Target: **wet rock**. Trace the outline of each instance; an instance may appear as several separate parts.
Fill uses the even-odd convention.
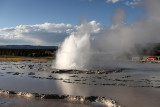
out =
[[[114,73],[118,73],[124,71],[121,69],[116,69],[118,70],[114,70]]]
[[[76,74],[84,73],[87,74],[104,74],[113,73],[117,73],[122,72],[122,69],[118,69],[108,70],[77,70],[69,69],[71,70],[62,69],[58,69],[47,67],[39,67],[41,68],[37,68],[37,70],[46,71],[48,71],[52,73],[61,73]]]
[[[67,95],[66,100],[74,102],[72,101],[76,102],[74,101],[79,102],[85,102],[85,97],[81,96],[68,96]]]
[[[102,77],[98,77],[100,76],[96,77],[98,79],[102,79]]]
[[[35,75],[35,73],[34,72],[30,72],[30,73],[27,74],[29,75]]]
[[[28,68],[33,69],[34,65],[28,65]]]
[[[73,76],[69,76],[72,77],[79,77],[76,75],[71,75]]]
[[[73,83],[75,82],[71,82],[70,79],[67,79],[63,80],[63,82],[68,83]]]
[[[76,81],[82,81],[80,80],[73,80]]]
[[[109,99],[104,98],[106,97],[98,97],[95,102],[101,103],[103,105],[109,107],[123,107],[119,105],[117,105],[117,102],[114,102],[116,101]]]
[[[32,78],[38,78],[40,77],[32,76]]]
[[[0,90],[0,93],[3,94],[7,95],[12,94],[17,94],[13,91],[4,90]]]
[[[22,92],[17,92],[17,95],[27,97],[34,97],[34,94],[30,93]]]
[[[84,73],[88,74],[95,74],[95,72],[91,71],[88,71]]]
[[[113,81],[122,81],[120,79],[116,79]]]
[[[95,102],[98,97],[96,96],[89,96],[91,97],[86,97],[86,101],[91,102]]]
[[[14,72],[5,72],[8,74],[12,73]]]
[[[21,73],[18,72],[16,72],[12,75],[19,75]]]
[[[33,98],[49,99],[54,99],[59,100],[57,99],[65,100],[71,102],[86,103],[99,103],[103,104],[107,107],[109,106],[110,107],[121,107],[123,106],[119,106],[114,100],[108,99],[104,97],[92,96],[87,97],[83,96],[76,96],[66,95],[50,94],[43,94],[33,93],[21,92],[17,92],[4,90],[0,90],[1,95],[2,94],[8,95],[13,94],[15,94],[19,96],[27,97],[31,98],[35,97]]]
[[[57,81],[58,80],[63,80],[63,78],[59,78],[59,79],[57,77]]]
[[[119,84],[117,85],[119,86],[126,86],[126,84],[121,84],[123,83]]]
[[[82,81],[87,81],[87,79],[83,79]]]
[[[53,79],[55,78],[51,75],[50,75],[46,78],[44,79]]]
[[[100,84],[103,85],[110,85],[114,86],[118,84],[114,83],[107,83],[105,84]]]
[[[47,76],[50,78],[53,78],[53,76],[51,75]]]
[[[46,99],[64,99],[68,96],[54,94],[49,94],[51,95],[47,94],[43,94],[42,96],[41,94],[41,98]]]
[[[128,78],[132,76],[129,75],[127,75],[123,77],[121,78]]]

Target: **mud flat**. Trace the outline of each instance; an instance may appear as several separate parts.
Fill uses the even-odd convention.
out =
[[[105,74],[114,73],[118,73],[123,71],[123,69],[119,68],[113,69],[109,69],[105,70],[107,69],[103,70],[81,70],[67,69],[61,69],[51,68],[53,67],[46,65],[48,66],[43,66],[39,68],[36,68],[36,70],[41,71],[48,71],[52,73],[56,73],[63,74],[63,73],[70,74]]]
[[[113,104],[117,105],[112,107],[115,107],[121,105],[125,107],[159,107],[160,103],[159,101],[160,97],[160,74],[159,70],[160,68],[158,64],[136,63],[136,65],[132,65],[133,68],[122,69],[102,70],[92,70],[88,71],[88,70],[84,71],[76,70],[61,70],[54,72],[51,68],[52,62],[45,62],[37,61],[33,62],[29,61],[20,62],[16,62],[0,61],[0,87],[1,91],[0,98],[1,99],[0,104],[3,107],[15,105],[15,101],[18,107],[20,103],[23,105],[28,104],[24,106],[35,106],[42,107],[52,105],[50,107],[59,105],[59,107],[65,106],[68,107],[94,107],[107,106],[103,103],[109,102],[113,102],[109,104]],[[26,98],[28,100],[22,100]]]
[[[12,95],[24,97],[30,98],[45,99],[52,99],[61,100],[61,101],[63,100],[67,102],[73,103],[86,104],[89,106],[89,105],[91,106],[92,105],[96,105],[100,107],[123,107],[119,105],[118,106],[117,102],[113,101],[115,100],[108,99],[104,97],[92,96],[87,97],[83,96],[77,96],[67,95],[51,94],[44,94],[34,93],[20,92],[12,91],[4,90],[0,90],[0,94],[7,95],[9,96]]]

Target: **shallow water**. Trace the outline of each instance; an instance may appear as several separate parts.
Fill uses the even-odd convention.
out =
[[[48,100],[32,99],[28,99],[16,96],[4,96],[4,95],[2,96],[1,94],[0,99],[0,107],[91,107],[91,105],[84,104],[72,103],[67,102],[60,100]]]
[[[160,68],[159,64],[137,63],[123,63],[121,66],[123,65],[124,71],[120,73],[102,74],[54,74],[49,72],[43,71],[38,71],[34,68],[45,66],[51,67],[52,62],[29,62],[0,62],[0,89],[17,91],[21,91],[34,93],[53,94],[77,95],[82,96],[103,96],[117,101],[121,105],[129,107],[159,107],[160,103],[159,101],[160,97],[160,74],[159,70]],[[29,75],[27,74],[34,71],[35,75]],[[19,100],[19,99],[13,98],[8,99],[11,103],[13,99]],[[57,79],[46,79],[51,76]],[[15,72],[21,73],[18,75],[14,75]],[[53,102],[53,104],[59,103],[60,102]],[[80,106],[90,106],[88,105],[79,105]],[[43,103],[47,105],[47,102],[43,102]],[[34,78],[36,77],[42,77],[40,78]],[[68,104],[64,103],[60,103],[62,104]],[[38,102],[42,103],[41,101]],[[26,101],[23,102],[26,103]]]

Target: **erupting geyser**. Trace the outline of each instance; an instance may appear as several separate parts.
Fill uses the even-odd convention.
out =
[[[90,47],[90,35],[92,28],[90,24],[86,23],[84,24],[83,24],[78,28],[76,29],[79,31],[75,32],[72,32],[70,36],[65,39],[57,53],[55,65],[57,69],[84,69],[87,64],[88,61],[90,57],[89,53]]]

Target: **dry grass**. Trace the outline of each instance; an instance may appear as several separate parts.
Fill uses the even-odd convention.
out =
[[[55,58],[51,57],[8,57],[0,56],[0,61],[51,61]]]

